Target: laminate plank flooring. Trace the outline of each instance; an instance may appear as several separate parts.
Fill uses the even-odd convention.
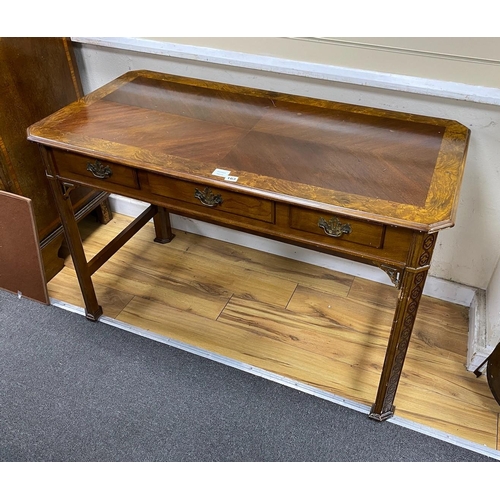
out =
[[[374,402],[397,294],[393,287],[232,244],[179,231],[171,243],[164,245],[153,243],[154,227],[149,223],[93,275],[96,291],[105,315],[146,330],[263,369],[367,406]],[[500,450],[500,407],[491,394],[485,376],[478,377],[465,369],[468,329],[468,308],[423,296],[396,399],[396,415],[412,421],[495,450]],[[86,254],[89,259],[131,221],[128,217],[116,213],[110,223],[101,226],[89,217],[80,223]],[[48,283],[49,296],[83,308],[83,303],[71,261],[68,257],[64,269]]]

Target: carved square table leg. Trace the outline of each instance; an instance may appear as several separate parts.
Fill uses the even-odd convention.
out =
[[[376,399],[369,416],[373,419],[382,421],[394,416],[394,401],[416,316],[426,279],[433,251],[438,234],[415,233],[410,258],[410,265],[406,267],[403,273],[402,281],[396,309],[387,348]]]

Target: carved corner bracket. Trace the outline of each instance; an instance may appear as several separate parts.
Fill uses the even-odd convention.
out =
[[[67,182],[63,182],[62,184],[63,198],[66,200],[68,200],[70,196],[71,190],[72,192],[75,188],[75,185]]]
[[[399,268],[392,266],[384,264],[379,264],[380,269],[384,271],[389,277],[391,281],[395,286],[397,289],[401,289],[402,279],[402,270]]]

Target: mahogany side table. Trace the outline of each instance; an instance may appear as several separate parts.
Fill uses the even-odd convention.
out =
[[[84,297],[88,319],[97,320],[102,313],[90,276],[153,216],[157,242],[166,243],[173,237],[169,219],[170,212],[374,265],[386,272],[399,293],[378,391],[369,417],[381,421],[393,416],[396,392],[438,232],[454,224],[470,131],[456,121],[389,111],[145,71],[134,71],[126,74],[28,128],[28,140],[38,142]],[[148,202],[149,208],[87,263],[68,193],[78,184]]]

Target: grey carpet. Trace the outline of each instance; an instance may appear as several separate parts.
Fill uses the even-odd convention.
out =
[[[4,462],[136,462],[140,461],[157,462],[358,462],[395,461],[416,462],[486,462],[494,459],[394,424],[373,422],[364,414],[212,361],[102,323],[93,323],[78,314],[23,299],[0,290],[0,460]]]

